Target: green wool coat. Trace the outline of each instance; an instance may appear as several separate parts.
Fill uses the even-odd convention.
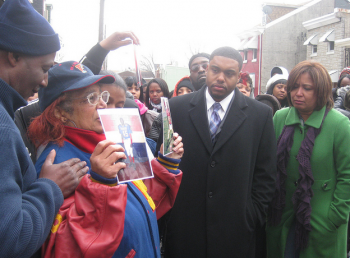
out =
[[[311,225],[312,229],[309,235],[308,247],[304,250],[300,252],[300,258],[309,258],[332,257],[341,258],[346,257],[346,245],[347,227],[350,208],[350,126],[349,119],[334,109],[331,109],[326,117],[320,133],[315,140],[314,147],[311,158],[311,166],[314,179],[314,183],[312,187],[314,195],[311,200]],[[295,219],[295,212],[293,208],[292,196],[296,189],[297,181],[299,177],[299,164],[295,157],[297,156],[299,149],[309,127],[319,128],[321,124],[325,111],[325,107],[318,111],[314,111],[305,123],[304,128],[300,121],[297,110],[293,107],[280,110],[275,115],[273,119],[277,140],[285,125],[294,125],[295,127],[293,143],[287,168],[286,193],[286,204],[282,215],[281,224],[272,227],[268,225],[266,229],[267,237],[268,258],[283,258],[288,232],[292,223]]]

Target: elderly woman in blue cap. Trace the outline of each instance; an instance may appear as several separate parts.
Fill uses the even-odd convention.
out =
[[[74,194],[65,200],[51,229],[51,235],[43,247],[43,257],[160,257],[160,251],[157,219],[166,213],[173,205],[181,180],[182,174],[177,168],[183,153],[183,146],[180,136],[176,135],[173,154],[165,157],[159,152],[159,158],[151,161],[155,178],[142,181],[135,181],[123,184],[118,184],[117,173],[125,167],[125,163],[116,161],[125,158],[124,149],[119,145],[105,139],[102,126],[96,109],[106,108],[109,96],[109,91],[101,91],[100,84],[113,83],[115,77],[108,75],[94,75],[88,68],[77,62],[67,62],[57,65],[50,69],[48,87],[39,91],[40,105],[43,113],[33,121],[29,129],[29,133],[33,141],[38,145],[48,144],[36,163],[36,171],[40,174],[45,157],[53,151],[57,152],[55,163],[74,157],[85,160],[90,169],[88,175],[83,177]]]

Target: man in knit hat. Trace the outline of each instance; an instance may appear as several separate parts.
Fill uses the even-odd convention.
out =
[[[46,87],[48,77],[47,73],[53,64],[56,51],[60,50],[60,44],[57,35],[45,19],[33,9],[28,0],[7,0],[0,9],[0,146],[1,150],[0,161],[1,165],[0,172],[0,216],[2,220],[0,227],[0,252],[2,257],[29,257],[37,251],[46,239],[58,210],[63,202],[63,198],[69,196],[77,186],[81,177],[87,172],[86,162],[82,162],[78,159],[72,159],[64,163],[53,165],[55,157],[55,152],[50,153],[43,166],[40,178],[36,179],[36,172],[27,150],[23,142],[20,134],[13,120],[16,109],[27,104],[25,100],[37,92],[40,87]]]

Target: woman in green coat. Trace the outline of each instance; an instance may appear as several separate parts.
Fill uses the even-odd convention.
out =
[[[270,207],[267,228],[267,241],[268,257],[272,258],[291,257],[309,258],[330,257],[346,257],[346,246],[347,228],[350,206],[350,126],[349,119],[333,109],[332,90],[332,82],[326,69],[319,63],[308,61],[300,62],[291,72],[287,84],[288,99],[291,104],[291,108],[286,108],[276,112],[274,119],[275,132],[278,140],[277,163],[278,170],[275,195]]]

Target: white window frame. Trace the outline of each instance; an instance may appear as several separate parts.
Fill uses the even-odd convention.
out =
[[[252,49],[253,57],[252,62],[256,62],[257,60],[257,56],[258,54],[257,49]]]
[[[327,44],[327,53],[325,54],[334,54],[335,44],[335,42],[333,41],[328,41]],[[331,49],[331,47],[333,44],[333,49]]]
[[[248,59],[248,50],[244,50],[243,53],[243,63],[247,63]]]
[[[311,57],[316,56],[317,56],[317,47],[318,49],[317,45],[311,45]],[[316,50],[315,52],[315,48],[316,46]]]

